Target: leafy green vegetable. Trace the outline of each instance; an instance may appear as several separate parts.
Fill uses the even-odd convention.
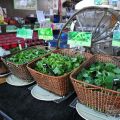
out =
[[[75,68],[79,66],[85,59],[86,58],[82,55],[74,57],[64,56],[60,54],[57,54],[53,53],[49,56],[44,58],[36,63],[36,65],[34,69],[40,72],[50,75],[57,76],[64,75],[66,73],[70,72]]]
[[[35,58],[36,58],[46,53],[47,53],[47,51],[39,48],[34,48],[27,50],[19,52],[19,53],[14,55],[9,58],[5,59],[8,61],[12,62],[16,64],[22,64],[27,63]]]
[[[14,48],[10,49],[10,53],[14,53],[18,51],[20,51],[19,47]]]
[[[77,79],[80,80],[82,80],[88,83],[95,85],[104,87],[110,89],[112,89],[113,85],[114,78],[115,79],[120,79],[120,68],[119,68],[115,65],[111,63],[104,63],[100,62],[96,62],[93,64],[88,68],[87,69],[83,68],[81,72],[77,75]]]

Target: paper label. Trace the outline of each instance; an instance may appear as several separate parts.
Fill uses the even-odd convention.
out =
[[[120,30],[114,30],[113,34],[112,45],[112,46],[116,46],[120,47]]]
[[[16,36],[20,38],[28,39],[32,39],[33,35],[33,30],[29,29],[21,28],[22,29],[17,29],[17,35]]]
[[[38,35],[39,39],[48,40],[53,40],[53,32],[51,28],[39,28],[38,31]]]
[[[69,32],[68,35],[68,44],[72,47],[85,46],[86,46],[90,47],[91,45],[91,43],[92,33],[88,32]]]
[[[40,23],[44,21],[45,21],[45,16],[43,12],[44,11],[36,11],[38,22]]]

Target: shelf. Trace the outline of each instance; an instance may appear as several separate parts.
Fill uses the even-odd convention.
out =
[[[120,10],[120,8],[112,6],[113,5],[94,5],[94,1],[90,0],[87,2],[84,0],[80,2],[75,5],[75,9],[78,10],[82,9],[86,7],[93,6],[94,7],[107,8],[112,9],[118,11]]]

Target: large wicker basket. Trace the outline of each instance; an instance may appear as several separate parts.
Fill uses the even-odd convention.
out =
[[[76,80],[76,77],[80,71],[84,68],[88,68],[89,66],[97,61],[104,62],[109,62],[115,64],[120,67],[120,63],[116,61],[115,61],[113,57],[100,55],[96,55],[94,56],[83,64],[77,69],[71,73],[70,78],[72,82],[77,95],[78,99],[81,103],[86,105],[91,108],[101,112],[107,113],[112,115],[116,115],[120,114],[120,92],[119,92],[112,90],[107,89],[102,87],[100,87],[93,85],[87,83],[81,80],[80,82],[80,80]]]
[[[34,79],[38,84],[40,86],[58,95],[63,96],[67,94],[72,90],[73,90],[73,88],[69,78],[70,73],[67,73],[61,76],[52,76],[45,74],[39,72],[35,70],[34,69],[35,63],[39,60],[34,60],[36,61],[33,61],[27,65],[27,67]],[[80,52],[76,52],[71,49],[61,49],[63,50],[59,50],[55,53],[58,53],[64,55],[71,56],[75,56],[79,54],[80,56]],[[89,59],[92,55],[89,53],[84,53],[84,56],[87,58],[85,59]]]
[[[12,74],[21,79],[26,81],[30,82],[34,79],[33,78],[29,72],[26,66],[27,64],[28,63],[22,64],[20,64],[18,65],[14,63],[7,61],[6,62],[6,58],[12,57],[11,56],[23,51],[34,48],[46,49],[45,48],[44,46],[34,46],[29,48],[28,48],[15,53],[8,55],[3,57],[2,60],[8,67]],[[42,56],[40,56],[40,58],[44,56],[46,56],[44,55]]]

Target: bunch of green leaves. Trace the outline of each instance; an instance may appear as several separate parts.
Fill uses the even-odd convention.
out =
[[[66,74],[64,73],[68,73],[70,72],[75,68],[79,66],[85,59],[86,58],[82,55],[81,55],[74,57],[64,56],[60,54],[57,54],[53,53],[49,56],[44,58],[36,63],[36,65],[34,69],[45,74],[51,75],[54,76],[60,76]]]
[[[90,84],[91,84],[104,87],[110,89],[112,89],[113,85],[113,80],[116,79],[120,79],[120,68],[115,65],[111,63],[107,63],[97,62],[93,64],[88,68],[83,68],[81,72],[77,75],[77,79],[80,80],[82,80]]]
[[[10,49],[10,53],[14,53],[18,51],[20,51],[19,47],[14,48]]]
[[[34,48],[30,49],[27,50],[23,51],[22,51],[14,55],[13,55],[5,60],[8,60],[6,61],[12,62],[16,64],[23,64],[27,63],[35,58],[39,57],[45,54],[46,52],[47,54],[47,51],[39,48]]]

